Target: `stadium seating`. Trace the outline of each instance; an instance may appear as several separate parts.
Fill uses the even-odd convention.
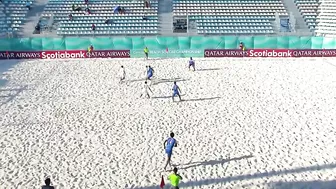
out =
[[[173,0],[173,12],[174,16],[188,16],[190,20],[195,20],[197,24],[197,29],[199,34],[270,34],[274,33],[273,27],[271,25],[271,21],[275,19],[275,13],[277,12],[281,16],[288,16],[285,8],[281,0],[213,0],[215,1],[207,0]]]
[[[0,33],[5,33],[18,31],[22,26],[25,20],[25,18],[28,12],[28,8],[26,7],[26,3],[27,1],[18,0],[14,0],[6,1],[8,0],[3,0],[0,4]],[[28,1],[32,4],[33,4],[33,1]]]
[[[58,23],[59,25],[57,32],[58,35],[152,35],[157,34],[158,30],[158,15],[157,17],[158,4],[157,0],[150,1],[150,8],[144,8],[144,1],[139,0],[133,1],[125,0],[89,0],[88,8],[89,8],[91,12],[90,16],[85,14],[85,5],[83,0],[67,0],[66,2],[59,0],[50,0],[44,9],[43,16],[53,16],[54,22]],[[125,8],[126,13],[122,14],[114,13],[114,9],[117,5]],[[72,5],[74,4],[82,8],[82,11],[72,11]],[[69,20],[69,14],[73,14],[73,20]],[[95,24],[95,32],[91,28],[92,24]],[[105,24],[105,20],[109,19],[109,23]],[[146,17],[146,19],[142,18]]]
[[[318,11],[317,23],[316,28],[316,34],[320,36],[336,36],[336,17],[335,19],[336,11],[336,1],[332,0],[323,0],[320,5]]]
[[[295,3],[297,7],[301,13],[310,30],[312,31],[314,30],[316,25],[316,21],[318,5],[319,5],[318,0],[294,0]]]

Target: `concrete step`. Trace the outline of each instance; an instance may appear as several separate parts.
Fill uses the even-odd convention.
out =
[[[292,14],[296,21],[295,26],[296,30],[301,29],[299,30],[304,30],[309,31],[308,25],[306,23],[303,18],[303,17],[297,7],[293,0],[282,0],[283,3],[288,12]]]
[[[40,0],[36,0],[32,5],[32,9],[28,11],[28,13],[26,17],[27,18],[25,23],[23,24],[22,28],[19,33],[19,35],[23,35],[29,37],[33,37],[31,36],[37,37],[33,33],[35,29],[35,27],[38,22],[40,18],[39,14],[40,15],[41,15],[44,9],[44,8],[48,2],[49,1]]]

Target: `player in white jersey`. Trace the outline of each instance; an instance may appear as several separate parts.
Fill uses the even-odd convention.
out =
[[[150,98],[150,93],[154,94],[153,93],[153,92],[147,82],[146,80],[144,86],[144,87],[140,97],[142,97],[144,95],[148,98]]]
[[[124,81],[126,76],[126,74],[125,70],[123,66],[122,65],[119,71],[119,75],[120,83]]]
[[[194,72],[195,70],[196,72],[195,66],[195,62],[192,57],[190,57],[189,64],[188,69],[189,67],[189,71],[192,66]]]

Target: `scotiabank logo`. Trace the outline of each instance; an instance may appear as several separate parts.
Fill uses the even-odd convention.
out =
[[[82,58],[86,58],[86,52],[84,51],[56,51],[51,52],[42,52],[42,59],[65,59]]]
[[[43,51],[41,54],[41,58],[44,59],[68,59],[87,58],[130,58],[130,51],[128,50],[102,50],[94,51],[90,53],[86,51],[78,50],[71,50],[69,51]]]
[[[291,57],[293,56],[293,52],[292,50],[280,49],[270,50],[272,49],[250,49],[248,55],[250,57]]]

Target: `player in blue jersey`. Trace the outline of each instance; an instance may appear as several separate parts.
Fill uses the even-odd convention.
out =
[[[165,140],[164,144],[164,148],[167,155],[167,161],[164,168],[166,171],[166,168],[168,164],[172,167],[171,163],[171,159],[172,153],[174,147],[177,147],[177,142],[175,138],[174,137],[174,133],[172,132],[171,131],[170,136],[167,140]]]
[[[193,67],[194,72],[195,70],[195,62],[192,58],[191,56],[189,62],[189,67],[188,67],[190,71],[190,67]]]
[[[148,66],[147,73],[147,80],[151,80],[152,76],[153,78],[154,71],[152,67],[150,66]]]
[[[172,91],[173,89],[173,93],[172,98],[174,103],[174,97],[177,96],[178,96],[180,101],[182,101],[180,93],[181,93],[181,91],[179,87],[176,83],[176,82],[175,80],[173,87]]]

